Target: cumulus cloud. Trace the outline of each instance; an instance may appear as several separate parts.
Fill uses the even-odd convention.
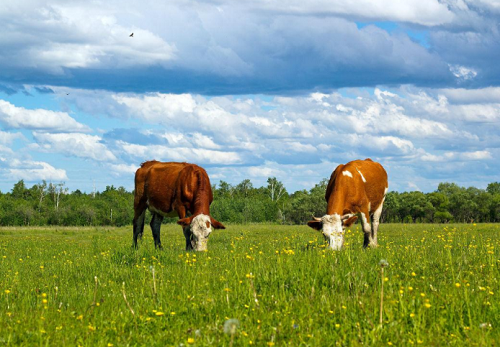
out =
[[[270,155],[300,156],[313,154],[318,162],[324,151],[333,148],[341,152],[346,148],[361,148],[369,153],[381,153],[398,156],[409,155],[423,146],[430,150],[429,144],[441,142],[460,144],[464,141],[479,141],[479,137],[460,126],[457,121],[471,121],[476,119],[470,114],[479,115],[469,110],[475,105],[450,103],[445,95],[438,90],[425,91],[402,88],[394,90],[375,88],[373,94],[362,97],[344,96],[336,92],[330,94],[314,93],[309,96],[277,97],[265,102],[258,98],[247,99],[226,97],[208,98],[200,96],[183,94],[179,95],[158,93],[145,95],[125,94],[115,94],[112,99],[115,104],[124,107],[123,118],[136,117],[152,125],[159,125],[177,131],[160,132],[153,136],[164,138],[170,147],[187,147],[211,149],[229,148],[242,152],[251,152],[258,157]],[[491,106],[479,114],[493,122],[496,121],[495,107]],[[139,143],[134,141],[132,135],[128,142]],[[154,140],[149,143],[159,145]],[[110,100],[104,94],[103,99]]]
[[[455,161],[459,160],[466,161],[475,161],[479,160],[492,159],[491,153],[487,150],[482,151],[466,152],[457,153],[459,152],[447,152],[441,155],[436,155],[427,153],[421,156],[422,161],[436,162]]]
[[[229,152],[211,150],[207,149],[178,147],[170,148],[166,146],[144,146],[121,142],[119,144],[126,153],[135,158],[141,158],[144,160],[154,158],[161,161],[185,161],[203,164],[212,164],[227,165],[238,164],[242,162],[242,160],[238,153],[227,151]]]
[[[26,140],[25,136],[21,133],[17,132],[16,133],[1,131],[0,129],[0,144],[6,145],[10,145],[11,144],[16,140]]]
[[[424,89],[411,86],[390,88],[380,86],[371,90],[344,89],[329,93],[315,93],[293,96],[228,96],[210,97],[193,94],[133,93],[115,93],[95,90],[93,98],[84,90],[68,90],[73,99],[60,96],[67,104],[67,108],[80,107],[79,96],[93,102],[92,114],[99,115],[99,124],[108,123],[103,130],[93,129],[98,135],[36,131],[31,134],[34,141],[19,152],[26,156],[42,152],[46,155],[63,155],[69,158],[86,159],[98,168],[106,167],[109,176],[128,187],[139,164],[144,160],[187,161],[204,165],[215,178],[235,183],[249,177],[257,184],[265,184],[266,176],[276,176],[292,190],[310,187],[323,178],[329,176],[336,165],[355,159],[371,158],[381,162],[390,170],[392,189],[408,189],[404,176],[412,175],[414,183],[424,190],[432,189],[432,185],[459,176],[463,180],[476,172],[466,164],[474,161],[474,167],[482,166],[481,179],[491,181],[498,167],[494,159],[499,153],[500,143],[498,136],[500,95],[494,87],[481,90]],[[5,142],[4,156],[12,156],[13,148],[31,141],[31,137],[4,131],[0,133],[0,144]],[[108,110],[114,109],[121,112],[108,115]],[[58,87],[49,87],[53,90],[58,94]]]
[[[115,156],[101,141],[100,136],[75,133],[64,133],[56,134],[50,133],[34,132],[33,136],[38,145],[38,149],[42,151],[54,153],[60,153],[68,156],[91,159],[97,161],[112,161],[117,160]]]
[[[4,124],[5,127],[9,128],[41,130],[52,131],[89,132],[89,128],[87,126],[76,121],[64,112],[59,112],[43,109],[39,109],[31,110],[16,106],[7,101],[0,100],[0,122]]]
[[[51,181],[63,181],[68,179],[66,172],[66,170],[54,168],[53,166],[45,162],[35,161],[23,161],[15,160],[11,162],[10,166],[7,170],[10,178],[16,180],[24,180],[30,182],[37,182],[42,180]]]
[[[139,167],[138,165],[130,164],[109,164],[108,166],[112,171],[118,175],[124,175],[130,177],[131,175],[135,175],[135,173]]]

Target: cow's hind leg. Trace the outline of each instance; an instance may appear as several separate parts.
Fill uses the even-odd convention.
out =
[[[361,212],[361,218],[362,226],[364,234],[364,240],[363,247],[366,248],[372,245],[372,233],[370,222],[370,218],[369,214],[366,210],[365,212]]]
[[[164,217],[156,213],[152,213],[152,219],[150,223],[154,240],[155,246],[155,248],[157,248],[161,249],[163,247],[161,246],[160,233],[161,225]]]
[[[133,227],[133,245],[136,249],[137,247],[137,242],[138,238],[142,238],[142,236],[144,228],[144,221],[146,212],[146,208],[141,211],[137,211],[137,209],[134,214]]]

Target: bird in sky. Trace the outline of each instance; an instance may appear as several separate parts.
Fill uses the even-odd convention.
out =
[[[130,37],[133,37],[134,33],[132,33],[128,36]]]

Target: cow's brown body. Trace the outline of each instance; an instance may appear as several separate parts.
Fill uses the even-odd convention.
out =
[[[364,241],[364,247],[371,246],[377,246],[377,233],[383,204],[388,187],[388,180],[386,170],[378,163],[374,162],[370,159],[352,161],[344,165],[339,165],[332,174],[326,191],[325,198],[327,202],[327,214],[322,222],[319,218],[307,224],[316,230],[324,229],[323,223],[328,220],[327,216],[340,216],[342,230],[339,230],[338,225],[332,228],[332,233],[343,233],[343,229],[349,226],[356,221],[357,217],[354,215],[360,215],[362,219],[363,229],[365,234]],[[337,223],[337,217],[335,217],[335,223]]]
[[[213,200],[213,195],[208,175],[204,169],[194,164],[170,162],[149,161],[142,164],[136,172],[135,181],[134,214],[134,245],[137,246],[137,238],[143,234],[145,210],[149,209],[152,214],[151,224],[155,246],[161,248],[160,233],[160,228],[163,217],[177,215],[180,219],[177,223],[183,226],[186,239],[186,249],[194,248],[193,239],[193,234],[190,230],[190,226],[194,218],[200,215],[207,216],[207,231],[212,226],[217,229],[225,227],[210,216],[209,207]],[[187,214],[191,216],[186,218]]]

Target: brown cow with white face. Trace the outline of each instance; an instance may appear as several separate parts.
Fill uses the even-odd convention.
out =
[[[364,247],[377,247],[377,233],[384,200],[388,189],[388,180],[386,170],[378,163],[374,162],[370,159],[352,161],[344,165],[339,165],[332,174],[326,191],[325,198],[327,202],[327,215],[308,222],[308,226],[317,230],[321,230],[331,249],[340,250],[343,244],[345,228],[350,227],[359,218],[355,215],[360,215],[364,233]],[[373,221],[370,223],[370,216]]]
[[[186,240],[186,250],[193,249],[199,251],[206,250],[209,236],[213,228],[218,229],[225,229],[224,225],[210,216],[209,207],[213,200],[213,195],[208,175],[204,169],[194,164],[170,162],[147,161],[142,164],[135,174],[135,185],[133,235],[134,246],[137,247],[137,239],[143,235],[145,212],[148,208],[152,214],[151,227],[156,248],[161,248],[160,229],[164,216],[172,217],[176,215],[180,218],[177,223],[182,226]],[[188,211],[192,216],[186,218]]]

